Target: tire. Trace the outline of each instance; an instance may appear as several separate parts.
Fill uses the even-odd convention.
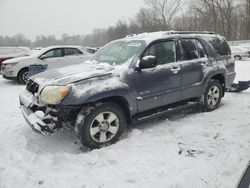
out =
[[[20,84],[24,84],[24,85],[28,82],[29,78],[29,70],[27,67],[26,69],[22,69],[19,73],[18,75],[18,79]]]
[[[118,140],[123,134],[126,128],[126,120],[123,111],[120,106],[114,103],[104,103],[90,109],[89,113],[84,113],[84,118],[80,124],[79,127],[79,135],[81,143],[86,147],[91,149],[95,149],[100,148],[104,146],[112,144],[118,141]]]
[[[222,88],[222,84],[217,80],[210,80],[210,82],[209,82],[205,92],[202,97],[201,102],[201,106],[203,111],[209,112],[214,110],[218,108],[220,104],[222,97],[222,92],[223,92]]]
[[[235,58],[233,59],[238,60],[242,60],[242,57],[238,55],[237,55],[233,57]]]

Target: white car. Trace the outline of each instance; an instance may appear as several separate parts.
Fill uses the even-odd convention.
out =
[[[52,46],[36,51],[38,52],[33,52],[30,56],[11,59],[4,61],[2,65],[2,74],[4,78],[9,79],[18,79],[20,83],[24,84],[28,82],[29,76],[29,66],[34,64],[39,65],[47,65],[48,69],[53,69],[70,65],[77,64],[78,64],[85,61],[85,60],[91,56],[83,47],[79,46]]]
[[[244,44],[240,44],[239,47],[242,47],[248,50],[249,56],[250,58],[250,43],[242,43]]]
[[[245,59],[249,57],[249,54],[247,49],[239,46],[230,46],[232,55],[235,59],[236,60],[240,60]]]

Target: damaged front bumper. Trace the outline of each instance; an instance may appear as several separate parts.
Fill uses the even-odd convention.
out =
[[[48,107],[38,105],[36,97],[31,93],[27,91],[24,92],[19,95],[20,105],[20,107],[24,118],[34,131],[43,135],[45,135],[53,133],[56,126],[57,117],[54,117],[47,113],[49,112]]]
[[[39,134],[45,135],[53,133],[53,130],[50,129],[49,126],[46,125],[41,117],[40,117],[35,113],[31,111],[32,110],[23,105],[21,105],[21,108],[23,116],[26,121],[30,126],[36,133],[41,133]]]
[[[26,121],[34,131],[43,135],[48,135],[53,133],[58,129],[62,128],[63,124],[65,123],[69,123],[74,126],[74,120],[75,122],[76,115],[79,110],[79,109],[74,106],[49,106],[41,105],[38,101],[36,97],[30,92],[26,90],[25,92],[21,93],[19,97],[21,110],[24,118]]]

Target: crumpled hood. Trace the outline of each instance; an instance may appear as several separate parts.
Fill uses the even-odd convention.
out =
[[[32,76],[31,79],[39,84],[44,86],[47,85],[65,85],[69,84],[83,80],[108,74],[113,72],[111,71],[114,70],[114,67],[109,65],[103,64],[96,64],[88,62],[84,62],[84,63],[78,65],[74,65],[65,67],[62,68],[49,70],[39,74]]]

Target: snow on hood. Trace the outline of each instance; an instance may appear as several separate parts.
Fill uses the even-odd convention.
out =
[[[36,82],[41,86],[50,85],[65,85],[83,80],[104,75],[111,73],[114,68],[113,66],[105,64],[95,64],[88,61],[81,64],[64,67],[62,68],[49,70],[39,74],[32,76],[31,79]]]
[[[73,94],[77,97],[83,96],[85,95],[87,96],[95,94],[101,92],[107,92],[112,90],[116,88],[121,88],[128,87],[128,85],[126,83],[122,82],[120,77],[118,76],[120,75],[114,75],[114,77],[112,77],[101,79],[97,81],[95,78],[90,80],[91,81],[83,84],[78,84],[70,86],[72,87]]]
[[[33,58],[33,56],[25,56],[23,57],[19,57],[6,60],[5,60],[3,64],[7,64],[16,63],[24,60],[28,60]]]

